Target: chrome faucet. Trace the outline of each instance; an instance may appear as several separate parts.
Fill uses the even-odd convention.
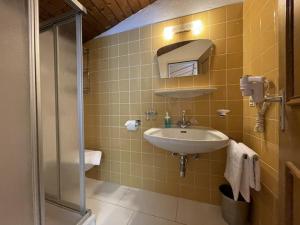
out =
[[[184,109],[182,112],[182,118],[181,120],[177,122],[177,125],[181,128],[186,128],[190,126],[191,126],[191,122],[186,120],[185,116],[186,112]]]

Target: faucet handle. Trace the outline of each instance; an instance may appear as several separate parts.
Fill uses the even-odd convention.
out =
[[[186,110],[182,110],[182,114],[185,115],[186,114]]]

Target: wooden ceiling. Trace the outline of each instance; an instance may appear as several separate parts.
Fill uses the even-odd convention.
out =
[[[83,38],[84,42],[85,42],[93,38],[114,26],[125,19],[157,0],[80,0],[78,1],[87,8],[88,14],[83,17]],[[40,21],[42,22],[55,16],[60,15],[70,10],[70,7],[62,0],[40,0],[39,6],[40,10]]]

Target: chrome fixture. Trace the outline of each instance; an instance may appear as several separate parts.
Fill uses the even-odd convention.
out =
[[[191,122],[186,120],[185,116],[186,112],[184,109],[182,112],[182,118],[181,120],[177,122],[178,127],[182,128],[186,128],[190,126],[191,126]]]
[[[157,114],[159,114],[152,108],[150,108],[145,112],[146,118],[147,121],[155,119]]]
[[[180,169],[180,177],[185,177],[186,169],[187,159],[188,161],[187,155],[180,155],[179,165]]]
[[[263,76],[255,76],[245,75],[240,80],[240,87],[243,96],[248,96],[252,97],[254,105],[257,109],[257,113],[256,124],[254,130],[256,132],[263,133],[265,130],[265,115],[269,108],[272,103],[276,102],[280,103],[281,108],[280,109],[280,127],[282,131],[285,129],[285,94],[283,90],[281,90],[281,95],[275,96],[270,96],[269,93],[270,86],[272,85],[272,82],[268,80]]]
[[[268,94],[265,98],[265,102],[269,103],[276,103],[276,102],[280,104],[280,127],[283,132],[285,129],[285,105],[286,101],[285,92],[284,90],[280,90],[280,95],[276,96],[268,96]]]
[[[172,156],[175,157],[179,157],[179,173],[180,177],[185,177],[188,160],[188,157],[190,157],[190,159],[197,160],[200,158],[200,154],[188,154],[190,155],[177,153],[172,153]]]
[[[192,157],[192,159],[197,160],[200,158],[200,154],[193,154]]]
[[[283,132],[285,128],[285,95],[283,90],[281,90],[281,95],[273,96],[266,95],[264,98],[264,102],[256,106],[258,110],[256,121],[256,125],[254,129],[255,132],[260,132],[260,133],[264,132],[265,128],[265,117],[264,117],[267,111],[271,104],[272,103],[279,103],[280,105],[280,128]]]

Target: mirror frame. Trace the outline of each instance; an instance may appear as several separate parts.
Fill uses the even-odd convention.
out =
[[[162,79],[172,79],[169,73],[169,65],[172,64],[196,61],[198,62],[198,73],[189,75],[176,76],[176,78],[192,76],[204,75],[209,69],[209,63],[211,55],[211,50],[214,49],[214,43],[209,39],[190,39],[192,40],[181,41],[166,45],[158,49],[156,55],[157,60],[159,69],[159,77]],[[166,56],[166,54],[169,54],[174,51],[178,51],[178,49],[184,47],[184,46],[188,47],[180,52],[184,51],[184,57],[178,58],[170,56]],[[198,45],[198,42],[200,42],[202,41],[201,45]],[[186,55],[190,55],[190,57],[186,57]],[[196,48],[196,52],[195,50],[194,48]],[[195,51],[190,50],[192,49]]]

